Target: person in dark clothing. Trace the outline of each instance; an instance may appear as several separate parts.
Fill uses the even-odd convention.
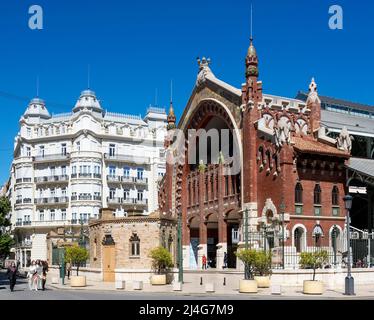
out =
[[[45,287],[47,274],[48,270],[48,263],[45,261],[43,261],[42,264],[43,268],[42,275],[42,290],[45,291]]]
[[[224,264],[223,269],[226,269],[228,266],[228,257],[226,252],[224,252]]]
[[[7,271],[8,278],[10,283],[10,289],[13,293],[16,282],[17,272],[18,271],[15,263],[13,261]]]

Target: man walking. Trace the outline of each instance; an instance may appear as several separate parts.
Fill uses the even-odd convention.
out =
[[[13,261],[7,271],[8,278],[10,283],[10,289],[13,293],[16,282],[17,272],[18,270],[15,263]]]

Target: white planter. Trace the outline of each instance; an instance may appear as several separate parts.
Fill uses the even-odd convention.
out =
[[[136,290],[143,290],[143,281],[133,281],[133,289]]]
[[[215,287],[214,283],[207,283],[205,286],[205,288],[207,293],[214,293],[215,291]]]
[[[240,280],[239,287],[239,292],[242,293],[256,293],[258,292],[258,288],[257,281],[255,280]]]
[[[173,285],[173,291],[182,291],[182,283],[180,282],[174,282]]]
[[[321,281],[304,281],[303,284],[303,292],[304,294],[315,295],[321,295],[324,293],[325,289],[324,283]]]
[[[86,285],[86,277],[84,276],[71,276],[70,281],[70,282],[71,287],[85,287]]]
[[[255,280],[257,281],[258,287],[259,288],[270,288],[270,277],[268,276],[255,276],[254,279]]]
[[[116,281],[115,283],[115,287],[117,290],[121,290],[125,289],[126,285],[126,282],[124,281],[119,280],[121,281]]]
[[[151,278],[151,284],[154,285],[166,285],[167,281],[166,280],[166,275],[152,275]]]

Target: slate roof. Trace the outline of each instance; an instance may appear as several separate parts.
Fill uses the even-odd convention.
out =
[[[374,106],[367,105],[359,103],[349,101],[330,97],[319,95],[322,104],[332,105],[337,106],[346,107],[350,109],[358,110],[367,111],[374,113]],[[299,99],[305,101],[307,100],[308,94],[304,92],[300,91],[297,95],[296,99]]]
[[[334,129],[340,132],[343,127],[346,127],[351,134],[355,134],[359,135],[361,134],[364,136],[374,136],[374,119],[367,118],[354,116],[352,115],[334,112],[332,111],[322,110],[321,118],[321,123],[325,126],[330,129]]]
[[[352,170],[371,177],[374,178],[374,159],[355,158],[351,158],[348,163],[347,167]]]

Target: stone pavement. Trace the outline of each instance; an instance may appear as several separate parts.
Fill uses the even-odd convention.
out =
[[[182,292],[173,292],[173,285],[155,286],[145,283],[143,285],[143,290],[133,290],[132,282],[126,282],[126,288],[122,290],[115,289],[115,283],[107,283],[87,280],[87,286],[82,288],[72,288],[70,285],[70,281],[66,281],[64,285],[58,284],[49,284],[49,287],[60,290],[71,290],[94,291],[98,291],[102,292],[106,291],[115,292],[123,292],[152,293],[172,293],[176,295],[205,295],[209,296],[214,295],[241,295],[239,296],[246,295],[238,293],[238,283],[236,288],[233,286],[223,286],[223,284],[215,284],[215,293],[206,293],[205,284],[202,285],[188,282],[184,283]],[[282,297],[285,299],[290,298],[294,299],[297,298],[301,299],[314,297],[318,298],[318,296],[307,296],[302,293],[302,287],[292,287],[282,286]],[[374,285],[367,286],[361,285],[355,287],[356,294],[355,298],[369,299],[374,299]],[[324,295],[319,297],[327,299],[329,298],[338,299],[348,299],[353,298],[344,296],[344,288],[340,288],[332,290],[327,288]],[[266,299],[272,296],[271,289],[259,289],[258,294],[250,295],[251,296],[255,296],[261,299]]]

